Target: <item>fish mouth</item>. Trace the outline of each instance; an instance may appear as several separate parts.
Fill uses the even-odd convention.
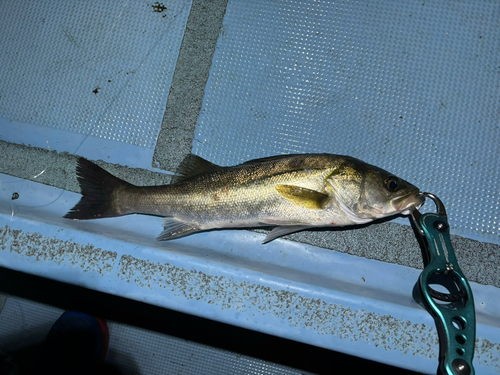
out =
[[[399,212],[403,212],[403,214],[409,214],[409,209],[413,208],[417,209],[421,207],[425,200],[425,196],[421,195],[419,189],[408,194],[398,197],[391,199],[391,203],[395,210]]]

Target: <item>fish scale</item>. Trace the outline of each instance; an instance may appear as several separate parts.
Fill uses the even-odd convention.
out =
[[[387,216],[396,215],[422,203],[418,188],[384,170],[348,156],[328,154],[304,154],[300,155],[283,155],[254,160],[232,167],[220,167],[194,155],[188,156],[182,164],[173,183],[169,185],[138,187],[121,180],[86,159],[81,158],[78,162],[77,172],[82,191],[82,200],[64,217],[74,219],[89,219],[120,216],[130,214],[144,214],[162,216],[163,231],[157,239],[164,240],[177,238],[201,231],[220,228],[229,228],[277,226],[264,241],[267,242],[279,236],[312,227],[331,227],[363,224]]]

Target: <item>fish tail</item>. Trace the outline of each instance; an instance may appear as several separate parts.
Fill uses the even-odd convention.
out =
[[[77,175],[81,190],[82,197],[78,203],[64,216],[64,218],[82,220],[122,216],[130,212],[124,212],[116,200],[117,193],[135,186],[114,176],[105,170],[93,163],[83,158],[79,158],[77,162]]]

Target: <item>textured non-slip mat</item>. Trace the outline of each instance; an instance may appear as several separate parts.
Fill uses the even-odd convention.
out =
[[[5,1],[0,4],[0,30],[2,50],[0,58],[0,117],[23,123],[35,124],[95,136],[148,148],[154,148],[163,117],[171,82],[191,5],[192,0],[154,2],[121,0],[117,1],[38,1],[22,4],[16,1]]]
[[[500,179],[500,162],[498,147],[500,139],[498,101],[500,82],[500,61],[498,20],[500,16],[500,3],[487,1],[396,2],[392,1],[324,2],[309,1],[264,1],[230,0],[228,6],[213,62],[194,142],[194,152],[216,163],[230,165],[254,158],[277,154],[323,152],[351,155],[388,170],[439,196],[446,204],[453,232],[488,242],[500,243],[499,189]]]

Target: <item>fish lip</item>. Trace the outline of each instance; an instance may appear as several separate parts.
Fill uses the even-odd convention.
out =
[[[391,201],[392,206],[399,212],[405,211],[410,208],[414,208],[418,209],[424,204],[425,198],[421,195],[419,190],[394,198]]]

